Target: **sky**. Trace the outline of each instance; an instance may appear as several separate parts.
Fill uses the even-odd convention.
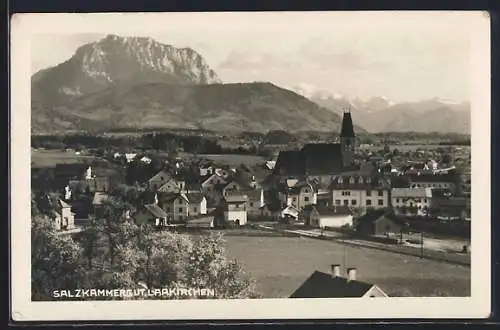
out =
[[[459,101],[470,100],[470,60],[472,36],[467,14],[455,12],[309,12],[284,13],[203,13],[129,14],[110,17],[86,16],[82,15],[68,19],[54,19],[37,34],[31,36],[32,72],[56,65],[70,58],[79,46],[99,39],[108,34],[116,34],[122,36],[146,36],[177,47],[191,47],[201,54],[223,82],[269,81],[282,87],[290,88],[301,87],[365,99],[375,96],[384,96],[396,102],[413,101],[437,97]]]

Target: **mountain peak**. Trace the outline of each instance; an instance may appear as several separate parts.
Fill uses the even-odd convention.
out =
[[[45,70],[43,74],[35,74],[32,78],[34,93],[40,93],[42,101],[51,106],[68,100],[74,97],[96,92],[118,84],[136,84],[152,82],[158,82],[180,84],[209,84],[221,82],[214,71],[210,68],[204,58],[192,48],[179,48],[166,44],[161,43],[151,37],[124,37],[113,34],[109,34],[98,40],[81,46],[69,60],[53,68]]]

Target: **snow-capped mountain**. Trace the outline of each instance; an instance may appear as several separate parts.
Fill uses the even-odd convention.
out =
[[[318,89],[311,85],[299,85],[291,89],[305,96],[322,107],[326,108],[338,114],[342,113],[343,108],[349,108],[352,112],[354,121],[362,127],[371,132],[403,131],[432,132],[438,131],[470,134],[470,104],[466,102],[460,102],[438,97],[415,102],[396,103],[384,96],[376,96],[365,100],[355,96],[353,97]]]
[[[71,98],[99,91],[117,84],[129,83],[134,84],[149,82],[166,82],[180,84],[208,84],[221,82],[200,54],[190,48],[177,48],[170,45],[162,44],[151,38],[143,37],[122,37],[115,35],[108,35],[100,40],[81,46],[69,60],[55,67],[43,70],[35,74],[32,78],[32,85],[35,101],[47,104],[56,104]]]

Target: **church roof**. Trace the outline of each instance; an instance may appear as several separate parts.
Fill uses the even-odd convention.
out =
[[[294,151],[280,151],[275,167],[275,173],[285,175],[303,175],[304,172],[302,155],[300,151],[292,150]]]
[[[311,175],[318,175],[337,174],[342,171],[342,161],[341,144],[326,143],[319,143],[317,144],[307,144],[299,151],[284,151],[280,152],[275,168],[275,173],[277,174],[294,176]]]
[[[341,146],[340,144],[326,143],[321,143],[317,144],[306,144],[301,151],[303,160],[304,160],[305,174],[309,175],[334,174],[340,173],[342,170],[342,157]]]

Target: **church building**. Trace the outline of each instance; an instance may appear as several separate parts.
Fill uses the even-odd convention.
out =
[[[301,150],[287,151],[280,152],[274,170],[275,175],[282,178],[291,177],[300,177],[304,178],[315,179],[321,182],[329,182],[332,176],[340,174],[343,172],[357,170],[354,161],[356,148],[354,128],[350,110],[346,109],[344,111],[340,135],[340,143],[327,143],[305,144]]]

